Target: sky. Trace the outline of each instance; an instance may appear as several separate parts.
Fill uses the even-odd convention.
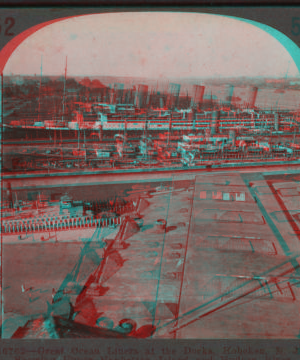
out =
[[[67,56],[67,76],[121,76],[155,78],[191,78],[220,77],[292,77],[299,76],[299,71],[290,54],[278,40],[260,28],[244,21],[224,16],[206,14],[161,12],[118,13],[98,14],[79,16],[52,24],[36,32],[19,45],[6,64],[4,74],[32,75],[41,73],[41,61],[43,75],[63,75]]]

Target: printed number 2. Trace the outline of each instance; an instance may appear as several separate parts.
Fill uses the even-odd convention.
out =
[[[14,33],[10,31],[14,25],[15,23],[15,19],[11,17],[9,17],[5,19],[5,24],[8,25],[5,30],[5,35],[8,36],[14,36]]]
[[[292,34],[296,36],[300,35],[300,17],[293,17],[292,20]]]
[[[5,25],[8,25],[5,28],[4,35],[7,36],[14,36],[14,34],[11,30],[15,24],[15,19],[12,17],[8,17],[6,18],[5,19]],[[2,35],[2,27],[0,23],[0,32]]]

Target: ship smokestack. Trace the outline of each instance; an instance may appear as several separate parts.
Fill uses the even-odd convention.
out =
[[[164,106],[163,98],[161,96],[159,99],[160,104],[160,108],[163,108]]]
[[[212,110],[212,115],[211,130],[211,134],[213,135],[217,133],[218,133],[219,128],[220,112],[219,110],[214,110],[213,112]]]
[[[258,88],[257,87],[253,87],[251,91],[249,103],[249,107],[252,108],[256,107],[255,106],[258,90]]]
[[[233,105],[234,101],[233,102],[234,96],[233,97],[234,91],[234,87],[235,86],[231,85],[229,87],[228,99],[226,100],[228,100],[228,104],[231,105]]]
[[[232,129],[232,130],[229,131],[229,138],[231,142],[232,145],[235,146],[236,138],[236,131]]]
[[[274,127],[277,132],[279,129],[279,124],[280,126],[279,121],[279,116],[278,112],[274,112]]]

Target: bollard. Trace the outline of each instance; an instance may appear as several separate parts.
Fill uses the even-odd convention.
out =
[[[156,221],[157,228],[160,230],[165,230],[166,226],[166,221],[164,219],[160,219]]]

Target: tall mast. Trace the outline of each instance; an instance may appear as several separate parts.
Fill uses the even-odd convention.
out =
[[[67,68],[67,55],[66,58],[65,73],[64,80],[64,84],[63,101],[62,118],[62,123],[64,120],[65,104],[65,98],[66,84]],[[61,145],[62,143],[62,130],[60,130],[61,140]]]
[[[39,97],[38,112],[38,121],[40,121],[40,107],[41,93],[42,77],[42,67],[43,55],[41,55],[41,65],[40,69],[41,71],[40,78],[39,93]]]
[[[64,85],[63,100],[63,105],[62,120],[64,119],[65,102],[65,98],[66,84],[67,68],[67,55],[66,58],[65,72],[64,81]]]

